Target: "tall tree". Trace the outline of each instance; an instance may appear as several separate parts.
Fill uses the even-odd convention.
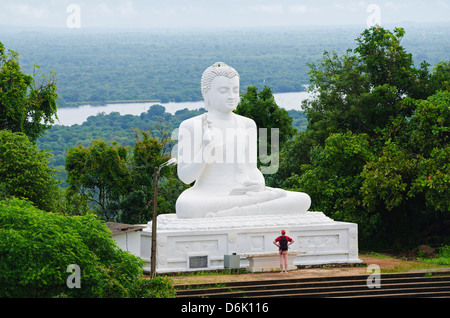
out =
[[[252,118],[255,122],[258,129],[258,166],[263,173],[267,174],[266,180],[270,183],[273,175],[278,169],[279,165],[279,151],[283,148],[296,132],[296,129],[292,127],[292,118],[285,109],[279,107],[276,102],[270,88],[266,86],[259,92],[257,87],[250,85],[245,93],[241,95],[241,99],[235,111],[238,114],[247,117]],[[272,133],[278,137],[278,143],[272,140]]]
[[[69,149],[67,154],[65,167],[67,172],[67,179],[73,192],[82,194],[92,201],[97,203],[100,215],[106,220],[114,219],[120,212],[121,207],[120,203],[125,195],[128,193],[131,182],[131,177],[127,165],[128,150],[114,142],[109,145],[105,142],[101,140],[95,140],[91,146],[87,147],[80,146]]]
[[[443,223],[449,216],[448,168],[449,156],[449,104],[450,62],[440,62],[430,71],[428,62],[422,62],[417,69],[411,56],[400,43],[405,31],[399,27],[391,31],[376,26],[364,31],[356,41],[357,47],[343,55],[326,52],[318,63],[310,65],[310,89],[316,95],[303,103],[309,121],[307,131],[293,138],[293,144],[285,148],[284,157],[296,160],[283,160],[278,178],[280,185],[312,194],[314,208],[323,211],[339,220],[355,220],[364,232],[361,236],[365,244],[371,243],[372,247],[378,243],[392,246],[405,247],[430,238],[428,229]]]
[[[57,186],[58,182],[54,177],[56,170],[48,167],[48,159],[52,155],[43,150],[39,150],[36,145],[29,140],[25,134],[21,133],[14,133],[8,130],[0,130],[0,197],[12,197],[25,198],[31,201],[34,205],[43,210],[56,212],[55,209],[59,193]]]
[[[154,171],[155,167],[164,162],[164,159],[169,160],[162,156],[163,146],[158,140],[150,136],[149,132],[138,130],[136,133],[136,142],[132,151],[132,156],[129,163],[131,178],[131,186],[122,203],[122,213],[120,217],[121,221],[127,223],[144,223],[151,220],[151,213],[154,202],[153,197]],[[162,173],[166,173],[165,169]]]
[[[279,136],[281,145],[288,140],[294,135],[295,130],[292,126],[292,119],[286,110],[278,106],[270,88],[266,86],[259,92],[257,87],[251,86],[247,88],[245,93],[241,95],[241,100],[237,107],[235,112],[240,115],[251,118],[255,121],[257,127],[270,129],[275,128],[279,128]],[[270,138],[268,135],[269,141],[270,143]]]
[[[11,51],[5,52],[5,46],[0,41],[0,129],[7,129],[13,132],[23,132],[29,137],[31,141],[34,141],[53,125],[57,112],[57,96],[54,73],[52,73],[50,78],[43,76],[41,82],[37,84],[36,74],[28,75],[22,72],[18,60],[18,53]]]
[[[322,144],[330,133],[344,133],[349,130],[355,133],[365,133],[371,136],[375,135],[395,118],[399,117],[403,118],[410,117],[414,110],[413,105],[402,102],[407,97],[418,99],[425,99],[434,93],[450,80],[450,65],[444,62],[440,63],[430,72],[428,62],[422,62],[420,68],[416,68],[411,56],[401,44],[405,31],[401,28],[395,28],[393,32],[379,27],[373,27],[366,30],[356,39],[357,45],[354,50],[349,49],[345,55],[339,55],[333,52],[326,52],[318,63],[310,64],[310,83],[309,90],[315,94],[315,98],[304,101],[303,105],[309,121],[308,129],[315,134],[317,140]]]

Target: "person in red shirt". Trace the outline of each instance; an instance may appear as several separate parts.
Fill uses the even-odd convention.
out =
[[[294,243],[293,239],[287,236],[286,237],[286,232],[287,231],[283,230],[281,232],[281,236],[277,237],[274,241],[273,243],[279,248],[281,273],[283,273],[283,261],[284,263],[284,273],[287,273],[288,255],[288,246]]]

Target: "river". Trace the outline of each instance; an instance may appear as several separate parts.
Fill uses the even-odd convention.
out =
[[[86,121],[88,117],[103,113],[108,114],[112,112],[118,112],[122,115],[130,114],[137,116],[144,112],[147,112],[152,105],[158,104],[164,106],[167,112],[173,114],[177,111],[186,108],[190,110],[198,109],[204,107],[204,103],[201,101],[197,102],[147,103],[134,103],[112,104],[107,104],[103,106],[95,106],[85,105],[74,108],[62,108],[58,109],[58,114],[59,122],[55,123],[61,125],[70,126],[76,124],[81,124]],[[301,110],[301,102],[309,97],[311,95],[306,92],[293,92],[291,93],[282,93],[274,94],[275,102],[281,107],[287,110]]]

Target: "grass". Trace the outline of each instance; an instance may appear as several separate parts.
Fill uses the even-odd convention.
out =
[[[408,261],[403,264],[397,265],[391,267],[383,268],[381,269],[381,273],[395,273],[420,270],[427,269],[448,268],[448,266],[439,265],[435,265],[427,262],[421,261]]]
[[[434,258],[419,258],[425,262],[435,265],[449,266],[450,264],[450,245],[446,245],[441,247],[436,257]]]
[[[441,247],[436,257],[432,258],[425,258],[420,256],[415,260],[405,261],[400,264],[384,268],[381,268],[381,273],[393,273],[418,270],[429,269],[450,268],[450,246],[446,245]],[[365,253],[365,255],[372,257],[383,259],[392,258],[392,256],[382,254],[373,252]]]

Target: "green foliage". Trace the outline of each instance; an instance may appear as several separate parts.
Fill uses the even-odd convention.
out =
[[[274,127],[279,129],[280,146],[283,144],[292,137],[296,130],[292,126],[292,119],[286,110],[277,105],[273,96],[271,88],[265,86],[259,93],[257,87],[253,86],[250,86],[245,93],[241,95],[241,100],[237,107],[235,112],[240,115],[251,118],[255,121],[257,127],[270,129]],[[268,133],[268,144],[271,145],[270,135]]]
[[[86,196],[89,200],[94,201],[100,206],[100,210],[105,220],[113,219],[118,212],[122,198],[128,191],[131,181],[131,177],[127,165],[128,150],[114,142],[109,145],[105,142],[101,140],[95,140],[91,146],[86,148],[82,146],[71,148],[68,152],[66,159],[66,168],[68,175],[67,179],[72,190]]]
[[[121,219],[133,224],[138,223],[144,223],[152,219],[152,208],[154,203],[153,199],[154,181],[154,169],[158,166],[170,158],[162,155],[163,145],[155,138],[150,136],[150,132],[138,131],[137,139],[132,152],[132,158],[129,162],[129,169],[132,181],[125,197],[121,205],[122,209]],[[158,198],[158,213],[164,213],[161,208],[160,201],[165,199],[161,192]],[[170,173],[169,178],[173,175],[173,170],[165,169],[160,172],[162,177],[168,174],[168,170]],[[174,205],[172,205],[169,213],[174,213]]]
[[[7,129],[16,132],[24,132],[33,142],[47,130],[50,128],[56,116],[57,108],[56,103],[57,97],[55,81],[54,75],[50,78],[43,77],[42,83],[38,86],[35,78],[37,74],[29,75],[22,72],[18,61],[18,52],[10,51],[6,54],[4,46],[0,41],[0,130]]]
[[[434,148],[441,148],[448,144],[450,140],[450,90],[445,91],[440,91],[430,97],[426,100],[420,100],[412,101],[415,111],[408,126],[409,128],[407,134],[409,138],[409,145],[415,153],[430,154]]]
[[[396,88],[396,97],[399,98],[405,94],[412,97],[419,97],[420,80],[424,78],[427,74],[426,70],[423,71],[415,69],[411,53],[407,53],[404,47],[400,45],[401,40],[405,34],[404,28],[395,28],[392,32],[386,29],[377,26],[365,30],[357,40],[358,45],[355,51],[363,62],[362,66],[364,71],[370,78],[373,87],[387,85]]]
[[[241,94],[241,99],[235,111],[238,114],[253,119],[258,127],[258,148],[259,152],[258,161],[258,167],[263,168],[268,161],[272,162],[271,156],[279,156],[279,152],[285,145],[290,138],[294,135],[296,131],[292,124],[293,119],[285,109],[279,107],[276,103],[274,97],[270,88],[266,86],[259,92],[257,87],[251,85],[244,94]],[[278,129],[277,133],[279,138],[278,143],[272,142],[272,137],[273,129]],[[261,135],[262,129],[266,129],[264,135]],[[271,182],[269,176],[267,182]]]
[[[400,28],[391,32],[382,28],[374,27],[364,31],[357,40],[358,45],[353,51],[357,54],[352,54],[352,50],[348,50],[346,55],[340,56],[336,53],[325,52],[318,65],[310,64],[310,90],[315,90],[318,95],[316,99],[304,101],[303,106],[309,120],[309,129],[316,133],[319,141],[323,142],[330,133],[348,131],[373,135],[379,129],[387,125],[391,119],[399,116],[406,117],[412,115],[412,109],[400,101],[406,96],[413,98],[422,98],[430,91],[423,89],[427,85],[424,80],[429,79],[428,64],[422,65],[421,69],[415,69],[412,58],[399,43],[404,34],[404,30]]]
[[[362,175],[365,179],[362,190],[365,195],[365,202],[370,211],[380,208],[379,204],[389,211],[405,203],[406,195],[410,190],[410,186],[412,181],[412,177],[417,166],[417,157],[401,149],[394,143],[388,143],[383,149],[381,156],[374,162],[368,162],[364,169]]]
[[[409,120],[402,119],[394,121],[383,129],[384,138],[387,139],[379,157],[375,160],[367,163],[361,175],[365,178],[361,191],[364,195],[364,201],[366,208],[370,211],[378,211],[386,224],[390,224],[397,229],[397,234],[413,238],[426,230],[423,227],[434,222],[439,223],[448,216],[450,197],[448,189],[450,180],[449,169],[450,147],[449,142],[450,113],[449,115],[450,91],[439,91],[425,100],[404,100],[413,106],[414,112]]]
[[[440,247],[438,253],[435,258],[431,258],[425,259],[423,260],[432,264],[443,265],[450,265],[450,245],[445,245]]]
[[[360,224],[361,235],[363,239],[373,232],[376,219],[368,214],[361,214],[363,198],[359,191],[364,180],[359,174],[367,162],[372,160],[374,155],[370,150],[368,135],[348,133],[342,134],[332,134],[327,138],[323,147],[318,145],[311,149],[310,157],[310,163],[302,165],[300,175],[293,174],[282,185],[292,190],[307,192],[312,198],[312,210],[320,210],[334,219],[356,223]]]
[[[67,181],[69,185],[66,191],[67,211],[77,207],[89,212],[88,203],[94,203],[94,208],[103,220],[116,220],[120,222],[136,224],[148,222],[152,217],[154,181],[154,169],[161,164],[169,159],[168,155],[164,154],[164,145],[148,131],[135,130],[135,143],[133,147],[120,146],[114,140],[110,145],[102,140],[96,140],[87,147],[81,146],[70,148],[66,158],[66,168],[68,175]],[[158,213],[173,213],[175,209],[175,202],[180,193],[187,188],[176,176],[176,170],[172,167],[166,167],[161,172],[158,201]],[[166,144],[171,143],[171,139],[165,139]]]
[[[3,197],[14,197],[26,198],[33,202],[39,208],[48,211],[54,210],[59,196],[58,181],[54,179],[55,169],[49,168],[48,163],[48,159],[52,156],[47,152],[39,149],[22,133],[14,133],[8,130],[0,130],[0,191]]]
[[[357,57],[350,54],[352,50],[348,50],[346,55],[340,56],[334,52],[329,52],[325,51],[323,57],[319,60],[318,65],[314,64],[309,64],[310,85],[308,90],[317,94],[317,98],[303,101],[302,105],[308,119],[308,130],[314,133],[316,139],[323,143],[329,134],[350,130],[356,133],[368,133],[370,123],[373,119],[362,111],[370,100],[369,96],[365,95],[369,90],[370,84],[368,76],[362,72]]]
[[[4,32],[0,29],[0,36],[5,43],[14,48],[24,56],[25,68],[32,70],[34,63],[39,64],[42,69],[53,69],[58,75],[58,101],[61,108],[91,101],[101,103],[108,101],[159,99],[163,102],[198,101],[202,99],[198,80],[206,67],[217,61],[225,61],[237,69],[243,75],[241,85],[244,89],[252,85],[260,87],[266,85],[272,88],[274,92],[297,92],[303,90],[303,85],[308,82],[306,62],[310,62],[320,55],[322,50],[315,39],[327,37],[329,43],[338,49],[349,45],[348,31],[356,35],[358,31],[355,28],[351,30],[311,30],[307,29],[295,30],[212,30],[142,31],[132,31],[122,32],[103,30],[95,32],[80,32],[76,34],[62,31],[56,32]]]
[[[142,271],[143,261],[129,253],[122,250],[117,246],[111,237],[111,233],[105,224],[97,220],[94,215],[89,215],[74,217],[68,217],[42,211],[34,207],[30,202],[16,199],[0,201],[0,278],[2,285],[0,292],[0,297],[159,297],[173,297],[174,293],[169,281],[162,279],[151,281],[142,279]],[[66,283],[71,273],[66,271],[69,264],[77,264],[81,269],[80,288],[68,288]]]
[[[304,191],[311,195],[314,209],[323,211],[335,219],[358,222],[361,245],[405,247],[436,238],[427,234],[432,227],[449,217],[449,151],[450,103],[448,87],[450,75],[448,62],[438,63],[430,72],[428,63],[424,62],[416,69],[411,55],[399,44],[405,33],[403,29],[397,28],[392,32],[378,26],[364,31],[356,41],[358,46],[344,55],[326,51],[318,64],[310,64],[310,90],[316,93],[315,98],[302,103],[308,119],[307,130],[295,136],[282,154],[286,159],[282,160],[277,183],[292,189]],[[427,243],[435,244],[436,240]]]

